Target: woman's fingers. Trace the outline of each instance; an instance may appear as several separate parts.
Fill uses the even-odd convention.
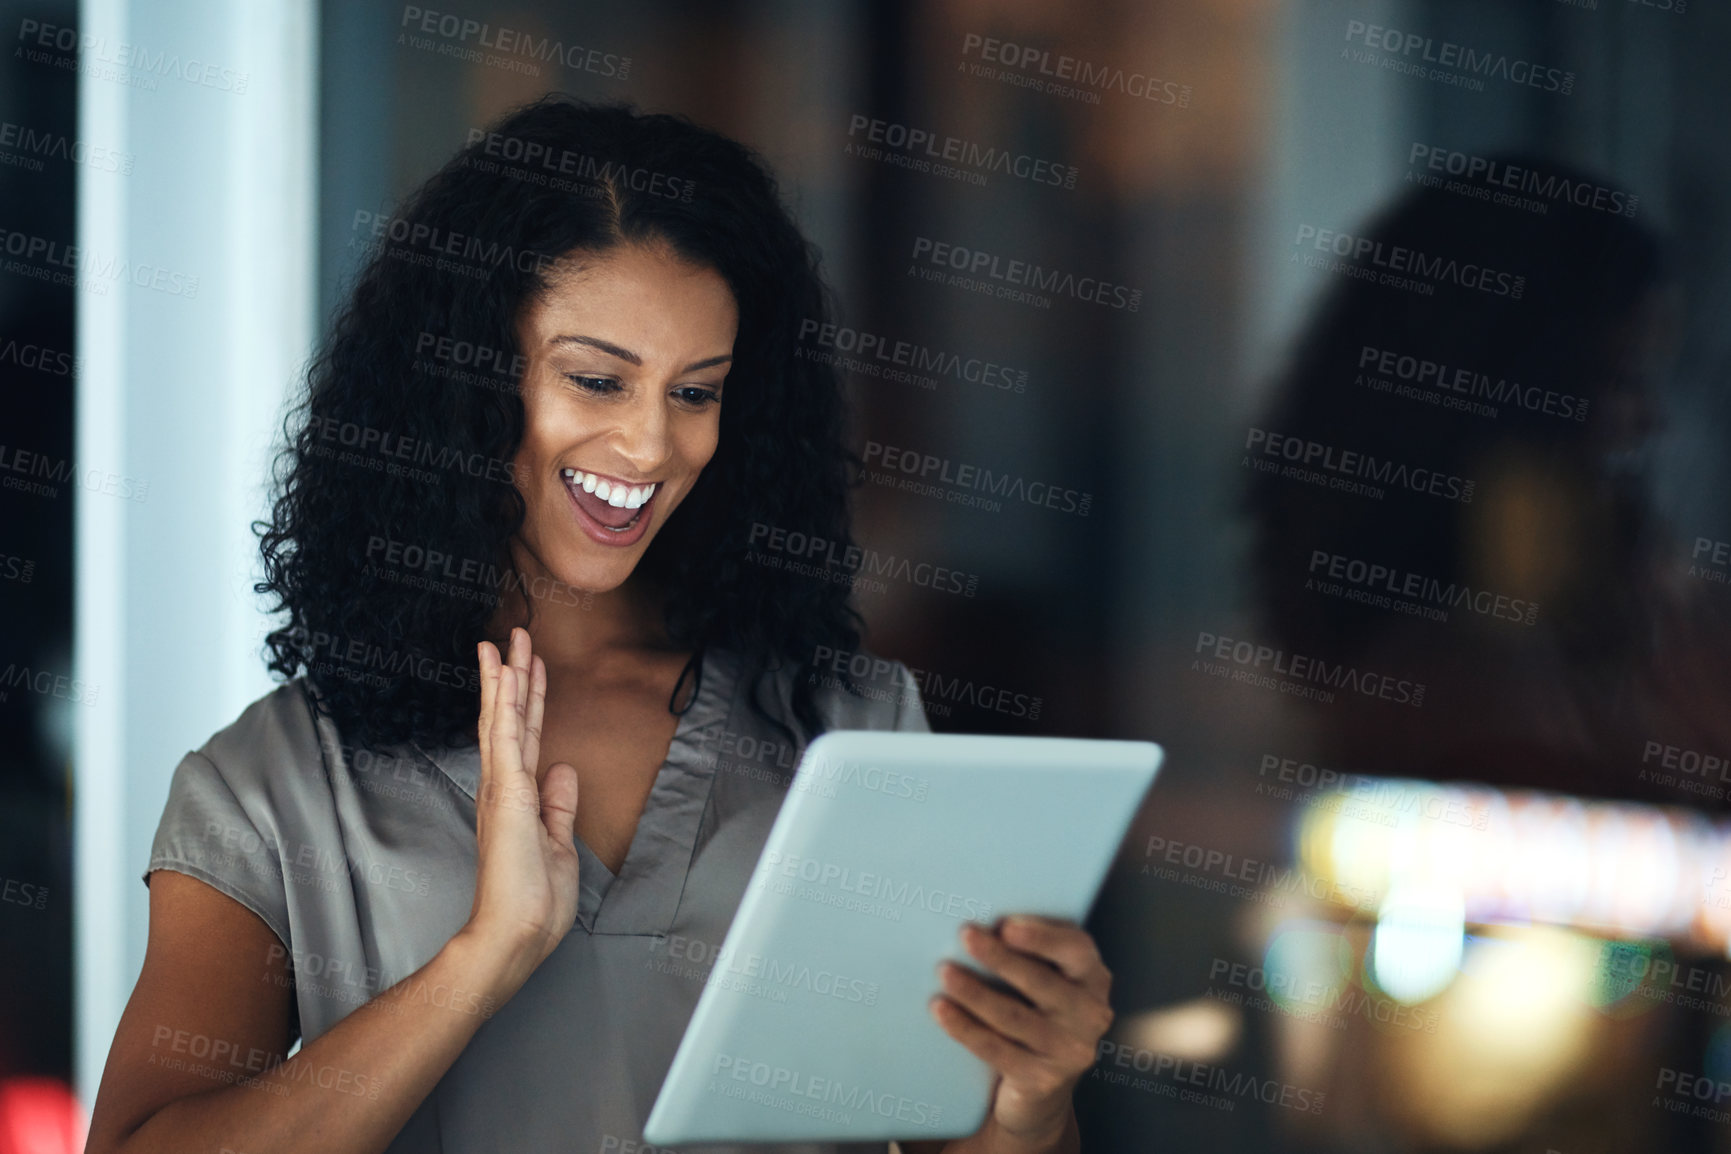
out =
[[[500,663],[498,650],[491,642],[481,641],[477,647],[481,681],[482,702],[477,729],[478,742],[481,755],[481,770],[477,796],[484,799],[496,789],[491,762],[492,734],[497,709]],[[485,806],[479,806],[477,813],[477,830],[478,836],[486,823]]]
[[[521,676],[515,665],[501,665],[490,747],[495,789],[513,792],[520,783],[522,768],[522,720],[523,714]]]
[[[569,846],[574,844],[574,823],[579,797],[578,775],[574,767],[562,762],[549,766],[540,785],[539,793],[542,821],[547,832],[556,845]]]
[[[492,717],[495,707],[500,660],[498,651],[491,642],[481,641],[477,647],[477,652],[481,686],[481,706],[478,724],[478,739],[483,749],[488,747]]]
[[[530,675],[531,643],[527,631],[515,626],[511,633],[509,644],[509,663],[517,672],[519,679],[519,694],[517,700],[518,712],[521,717],[526,713]]]
[[[971,925],[964,925],[961,934],[964,947],[993,973],[1008,982],[1042,1010],[1053,1013],[1067,1007],[1076,994],[1075,984],[1051,964],[1046,961],[1008,946],[1000,937]]]
[[[954,1000],[938,997],[930,1002],[931,1009],[948,1033],[1005,1078],[1020,1083],[1034,1083],[1048,1075],[1048,1068],[1040,1055],[1019,1045],[980,1019],[967,1008]]]
[[[1075,923],[1034,915],[1017,915],[1006,919],[1000,932],[1002,942],[1016,950],[1043,958],[1065,976],[1103,1002],[1109,997],[1111,976],[1091,935]]]
[[[523,769],[539,781],[539,745],[541,737],[547,682],[545,663],[538,654],[532,657],[529,678],[529,691],[522,746]]]

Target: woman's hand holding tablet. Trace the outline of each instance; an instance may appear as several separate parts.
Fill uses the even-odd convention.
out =
[[[1073,1131],[1072,1091],[1096,1060],[1098,1044],[1115,1019],[1108,1000],[1112,978],[1091,935],[1075,923],[1033,915],[1009,915],[991,933],[966,923],[959,932],[967,952],[1022,994],[1021,999],[993,987],[968,968],[946,960],[938,967],[944,992],[931,1000],[933,1015],[949,1035],[994,1068],[998,1075],[988,1125],[1044,1149]]]

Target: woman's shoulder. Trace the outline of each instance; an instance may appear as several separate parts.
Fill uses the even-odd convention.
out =
[[[198,877],[239,901],[260,916],[286,946],[290,941],[290,916],[282,859],[307,840],[303,817],[324,773],[318,729],[304,683],[298,678],[280,685],[250,704],[231,723],[215,732],[199,749],[186,753],[173,773],[166,802],[154,836],[144,879],[156,869],[168,869]]]
[[[214,732],[196,753],[214,766],[231,787],[245,785],[267,788],[271,782],[294,776],[312,766],[320,765],[320,727],[304,677],[297,677],[283,683],[249,704],[231,723]]]
[[[235,719],[212,734],[199,748],[186,752],[173,775],[164,822],[171,825],[177,817],[221,814],[233,824],[251,829],[267,844],[274,845],[329,796],[325,745],[334,735],[330,720],[318,718],[306,681],[298,677],[280,684],[245,707]]]

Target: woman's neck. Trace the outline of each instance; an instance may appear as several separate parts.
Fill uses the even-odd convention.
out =
[[[507,642],[511,628],[520,626],[529,630],[534,650],[552,668],[579,669],[622,651],[667,650],[674,648],[666,633],[662,615],[665,593],[638,571],[616,588],[603,592],[577,590],[545,573],[533,557],[519,557],[517,566],[524,579],[507,592],[488,625],[487,638],[499,646]]]

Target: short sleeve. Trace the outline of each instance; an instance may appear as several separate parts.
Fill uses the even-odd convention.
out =
[[[260,830],[218,768],[201,752],[189,752],[174,771],[167,802],[154,837],[145,881],[152,870],[166,869],[196,877],[241,903],[259,916],[288,948],[290,944],[287,896],[275,834]]]
[[[918,683],[913,673],[905,664],[898,661],[897,666],[900,682],[895,715],[892,729],[905,732],[931,733],[931,729],[925,711]]]

